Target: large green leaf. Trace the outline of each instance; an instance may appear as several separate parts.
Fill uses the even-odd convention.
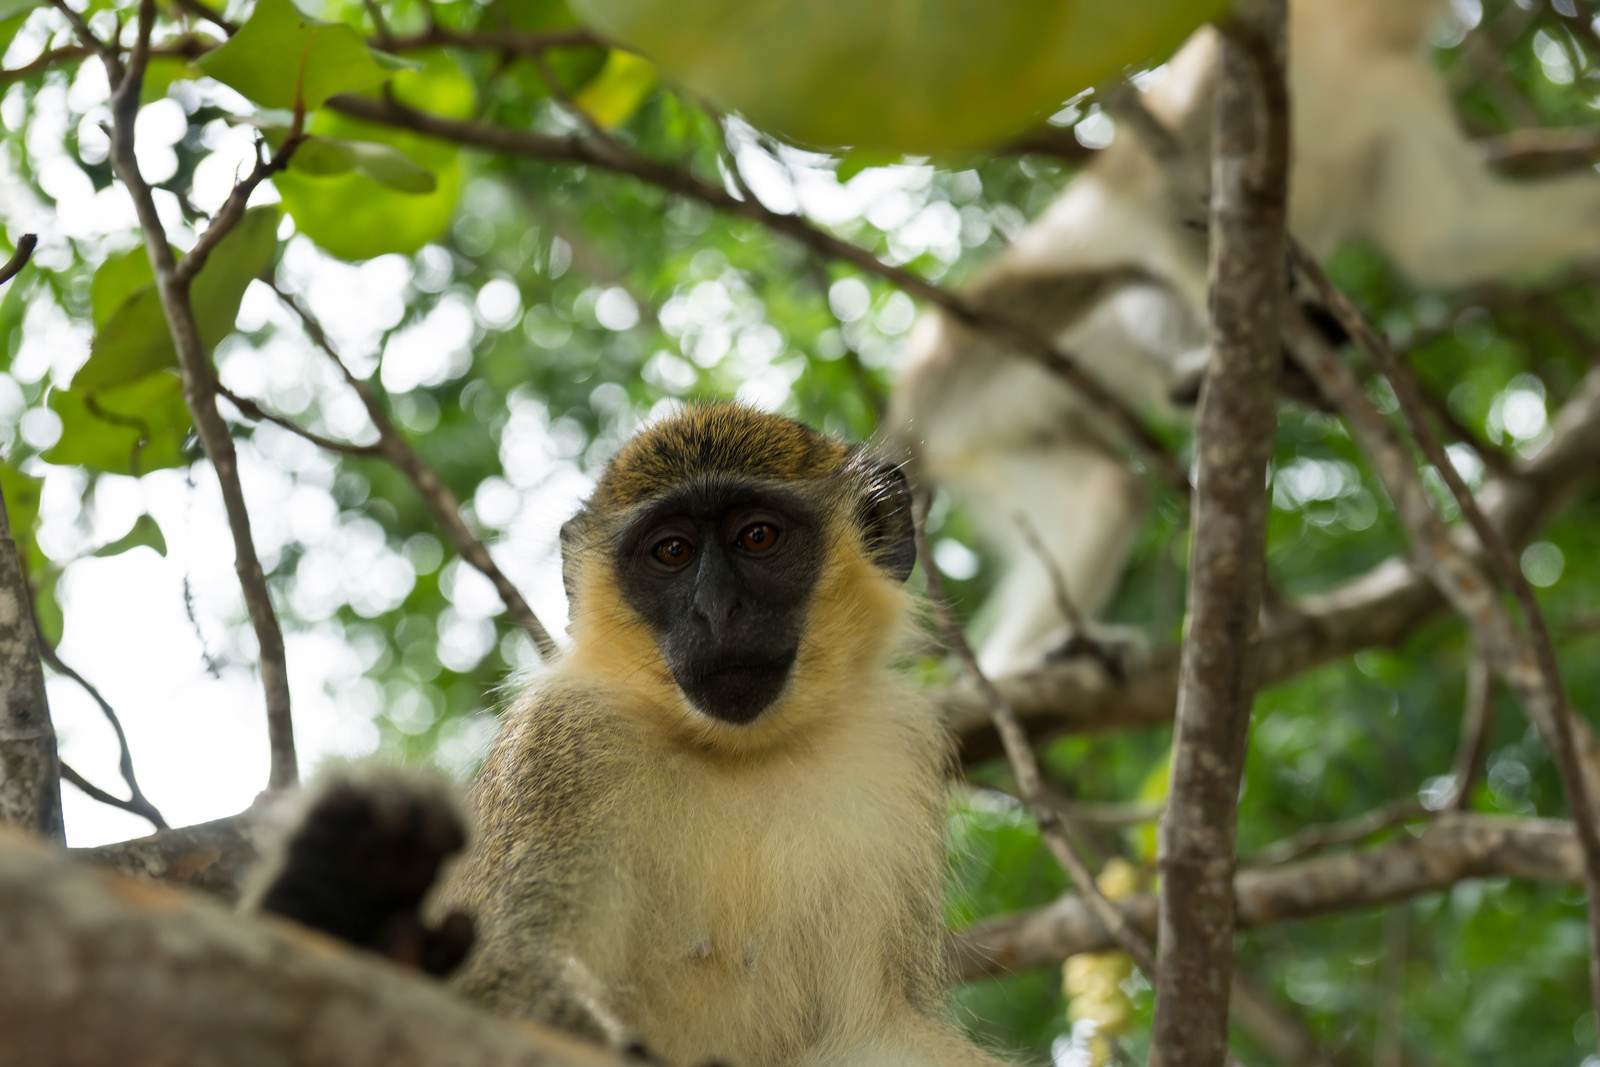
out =
[[[91,289],[91,305],[97,330],[89,359],[72,379],[72,389],[87,394],[135,380],[157,370],[177,365],[176,356],[143,246],[126,254],[109,258],[96,273]],[[220,241],[190,285],[191,302],[203,344],[209,352],[232,330],[245,290],[271,261],[282,211],[276,204],[248,209],[233,230]]]
[[[394,71],[393,60],[373,54],[357,31],[346,23],[326,23],[306,17],[288,0],[259,0],[249,20],[225,45],[201,58],[197,64],[205,73],[239,91],[253,101],[267,107],[293,108],[299,97],[307,110],[316,108],[330,95],[373,88],[388,79]]]
[[[294,168],[273,178],[298,229],[330,253],[355,261],[393,252],[410,254],[439,237],[450,224],[463,180],[459,152],[453,144],[322,110],[313,118],[312,133],[341,142],[364,144],[369,170],[354,166],[347,172],[315,177]],[[452,117],[471,116],[475,97],[473,86],[450,58],[441,52],[427,55],[422,71],[396,73],[390,89],[398,99],[416,108]],[[390,146],[417,168],[432,175],[436,184],[431,193],[407,193],[395,189],[396,171],[392,168],[387,180],[375,180],[370,168],[377,145]]]
[[[186,461],[182,446],[191,429],[190,416],[182,396],[182,382],[176,374],[160,371],[122,385],[89,395],[74,389],[52,391],[47,404],[62,420],[62,436],[41,458],[58,465],[79,465],[110,473],[136,475],[163,468],[182,466]]]
[[[904,0],[890,3],[831,0],[572,0],[575,11],[605,35],[652,58],[667,76],[724,109],[741,112],[758,125],[804,143],[915,152],[958,149],[993,143],[1043,119],[1074,93],[1119,76],[1127,66],[1160,58],[1202,23],[1227,9],[1227,0]]]

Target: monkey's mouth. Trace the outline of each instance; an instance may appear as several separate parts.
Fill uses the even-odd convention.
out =
[[[786,684],[797,656],[797,649],[789,649],[775,657],[763,659],[728,657],[708,662],[689,664],[674,672],[674,677],[684,694],[697,710],[713,718],[733,724],[747,724],[753,721],[778,698]]]

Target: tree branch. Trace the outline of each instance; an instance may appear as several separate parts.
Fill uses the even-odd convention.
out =
[[[1197,465],[1186,634],[1183,646],[1167,810],[1160,824],[1158,862],[1163,887],[1159,917],[1160,969],[1157,977],[1151,1063],[1160,1067],[1218,1067],[1227,1057],[1227,1027],[1234,919],[1232,884],[1238,796],[1257,676],[1254,663],[1265,575],[1266,473],[1272,450],[1280,372],[1289,135],[1284,0],[1256,0],[1238,5],[1231,30],[1220,38],[1211,189],[1211,348],[1195,430]]]
[[[42,660],[56,673],[77,683],[98,705],[114,732],[119,746],[119,772],[130,790],[130,799],[122,800],[91,785],[63,764],[62,773],[75,785],[96,800],[125,810],[149,820],[157,830],[166,830],[168,825],[159,811],[143,794],[136,777],[129,744],[119,717],[100,692],[77,671],[62,661],[57,650],[45,639],[35,612],[32,621]]]
[[[5,500],[0,495],[0,824],[9,824],[57,841],[65,841],[59,784],[60,772],[56,737],[50,718],[30,598],[16,544],[12,537]]]
[[[773,212],[754,198],[741,199],[679,167],[647,157],[611,138],[557,136],[448,119],[408,107],[392,99],[340,95],[329,98],[326,105],[351,116],[497,152],[560,162],[583,163],[627,175],[713,208],[757,222],[825,256],[847,262],[946,312],[964,325],[992,334],[1061,378],[1115,422],[1153,471],[1176,491],[1188,497],[1188,477],[1182,465],[1126,404],[1046,339],[999,312],[972,304],[958,294],[899,267],[891,266],[867,250],[829,234],[802,217]]]
[[[259,806],[225,818],[191,826],[164,830],[141,838],[100,846],[67,850],[75,857],[89,864],[133,878],[203,892],[230,904],[239,901],[245,880],[262,855],[265,811]]]
[[[491,580],[512,619],[528,633],[543,660],[550,661],[559,655],[559,647],[514,584],[497,565],[488,550],[462,519],[457,499],[429,464],[412,448],[394,424],[368,384],[350,371],[313,315],[273,282],[266,282],[286,306],[296,314],[310,339],[333,360],[347,383],[355,390],[380,436],[378,444],[367,453],[382,456],[403,473],[412,484],[459,555]]]
[[[962,665],[963,672],[984,696],[1005,749],[1023,801],[1034,818],[1047,847],[1079,889],[1103,925],[1148,978],[1156,973],[1156,955],[1148,940],[1124,921],[1122,913],[1103,893],[1070,835],[1062,812],[1047,801],[1037,760],[1017,719],[999,691],[983,673],[944,592],[942,580],[929,549],[925,525],[927,502],[925,497],[914,508],[914,524],[917,553],[921,561],[928,594],[948,646]]]
[[[108,1063],[159,1064],[182,1067],[251,1061],[321,1067],[623,1067],[622,1059],[531,1022],[495,1019],[430,979],[286,921],[242,916],[214,902],[85,869],[65,856],[7,834],[0,839],[0,1016],[0,1062],[92,1067]]]
[[[1551,748],[1559,771],[1565,800],[1583,850],[1591,936],[1590,977],[1595,1005],[1600,1011],[1600,838],[1590,797],[1600,796],[1600,750],[1591,731],[1579,728],[1568,707],[1542,612],[1505,539],[1483,513],[1424,420],[1421,405],[1405,368],[1357,308],[1326,278],[1312,257],[1296,247],[1294,262],[1313,282],[1347,333],[1361,345],[1391,382],[1407,423],[1424,455],[1445,480],[1489,560],[1492,570],[1520,605],[1529,634],[1518,632],[1504,608],[1489,575],[1462,549],[1433,510],[1417,470],[1392,427],[1377,414],[1352,372],[1307,325],[1290,327],[1297,358],[1344,414],[1351,431],[1371,458],[1409,532],[1421,566],[1470,626],[1480,649],[1514,693]]]
[[[18,241],[14,253],[0,268],[0,285],[8,282],[14,278],[26,265],[30,259],[37,244],[37,235],[30,233],[22,235]]]
[[[1448,605],[1426,575],[1405,555],[1396,555],[1334,590],[1301,599],[1293,609],[1268,618],[1257,652],[1259,685],[1272,685],[1366,648],[1398,646],[1423,624],[1439,615]],[[1178,655],[1174,648],[1157,649],[1123,684],[1107,679],[1095,665],[1077,661],[1054,664],[995,682],[1036,741],[1062,734],[1134,729],[1171,723],[1177,691]],[[1492,479],[1482,494],[1483,511],[1510,544],[1520,546],[1600,472],[1600,370],[1591,369],[1553,421],[1550,441],[1536,456],[1517,465],[1514,476]],[[957,682],[935,696],[946,721],[959,740],[962,762],[970,763],[994,757],[1000,750],[982,696],[967,682]],[[1465,543],[1461,549],[1471,555],[1476,547]]]
[[[189,283],[211,250],[243,213],[250,191],[270,173],[284,165],[297,140],[292,135],[274,159],[259,165],[232,193],[190,253],[180,263],[174,259],[149,186],[139,170],[134,150],[134,127],[155,16],[155,0],[141,0],[138,33],[125,70],[112,54],[104,56],[112,86],[112,163],[133,199],[182,374],[184,396],[202,445],[218,477],[235,549],[235,566],[260,650],[260,668],[265,697],[271,758],[269,789],[291,787],[298,779],[283,638],[260,561],[255,549],[232,440],[216,405],[217,379],[200,337],[190,300]]]
[[[1501,876],[1574,885],[1583,879],[1583,860],[1570,823],[1555,820],[1517,819],[1461,813],[1441,813],[1416,837],[1405,835],[1375,848],[1275,867],[1240,870],[1232,881],[1238,927],[1252,929],[1292,920],[1361,909],[1448,888],[1463,879]],[[969,979],[1007,974],[1031,968],[1057,965],[1073,954],[1111,950],[1118,945],[1085,901],[1074,892],[1043,908],[986,921],[953,936],[952,949],[960,976]],[[1116,903],[1126,921],[1147,932],[1156,929],[1157,899],[1145,893]]]

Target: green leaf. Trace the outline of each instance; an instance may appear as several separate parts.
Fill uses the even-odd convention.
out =
[[[2,56],[26,21],[30,12],[26,12],[0,18],[0,56]]]
[[[36,8],[45,6],[47,0],[0,0],[0,20],[8,21],[15,17],[24,17]]]
[[[310,136],[297,148],[291,160],[291,169],[307,175],[322,177],[351,172],[364,176],[379,184],[402,193],[416,195],[434,192],[437,187],[436,178],[431,172],[415,163],[398,148],[381,143],[314,136]]]
[[[42,479],[31,477],[17,470],[7,463],[0,462],[0,493],[3,493],[9,526],[25,571],[29,574],[37,574],[46,566],[47,561],[37,543],[36,533],[42,488]]]
[[[51,646],[60,646],[64,631],[64,615],[60,605],[57,589],[61,571],[51,568],[41,572],[33,590],[33,608],[43,637]]]
[[[129,382],[161,369],[176,366],[176,355],[143,246],[105,261],[91,285],[91,304],[97,328],[89,359],[72,379],[72,389],[88,394]],[[248,209],[234,228],[218,244],[190,285],[191,302],[204,346],[209,353],[233,328],[245,290],[270,262],[276,247],[281,210],[276,204]]]
[[[1199,25],[1229,9],[1228,0],[1009,0],[903,0],[891,4],[854,0],[572,0],[575,12],[607,37],[647,56],[678,85],[728,111],[739,111],[757,125],[805,144],[854,146],[906,153],[945,151],[992,144],[1042,120],[1074,93],[1121,76],[1130,65],[1159,61]]]
[[[1167,800],[1170,784],[1172,751],[1170,746],[1148,772],[1138,791],[1136,799],[1143,802],[1161,802]],[[1157,853],[1158,823],[1153,822],[1138,825],[1128,831],[1138,857],[1142,862],[1151,863],[1155,861]]]
[[[649,61],[631,53],[614,49],[609,53],[602,69],[574,98],[574,103],[590,116],[603,129],[614,129],[633,115],[654,89],[657,81],[656,69]]]
[[[118,555],[137,547],[150,547],[159,555],[163,557],[167,556],[167,544],[160,528],[152,516],[146,513],[139,516],[130,531],[122,537],[104,546],[91,554],[96,557],[108,557]]]
[[[110,473],[132,475],[186,464],[183,446],[192,425],[182,394],[182,384],[177,375],[161,371],[91,395],[73,389],[52,391],[47,404],[62,420],[62,437],[41,456],[46,462],[68,466],[79,465]]]
[[[169,88],[174,82],[199,78],[202,72],[195,64],[180,56],[154,56],[149,59],[141,89],[141,104],[147,104],[165,97]]]
[[[862,171],[869,168],[889,165],[898,162],[903,158],[901,154],[886,152],[857,149],[848,152],[841,160],[835,172],[836,179],[842,183],[847,182]]]
[[[225,45],[201,58],[197,64],[204,72],[265,107],[294,108],[298,96],[307,110],[315,109],[330,95],[373,88],[392,77],[392,70],[378,60],[355,29],[344,23],[327,23],[305,17],[289,0],[260,0],[248,21]]]
[[[353,261],[393,252],[410,254],[443,234],[453,216],[463,178],[458,148],[453,144],[323,110],[313,118],[311,133],[334,140],[366,145],[367,164],[318,178],[292,168],[273,179],[297,228],[331,254]],[[390,88],[397,98],[412,107],[452,117],[467,117],[473,113],[475,93],[472,84],[444,52],[427,53],[422,71],[397,73]],[[407,179],[395,167],[379,173],[371,154],[380,145],[396,150],[414,167],[429,173],[436,180],[432,192],[406,193],[396,188],[396,182]]]
[[[91,307],[93,322],[98,332],[112,315],[141,289],[153,285],[153,274],[146,248],[141,244],[126,252],[109,256],[95,272],[91,284]]]

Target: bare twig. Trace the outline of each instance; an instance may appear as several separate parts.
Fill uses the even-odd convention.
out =
[[[37,244],[37,235],[28,233],[21,236],[17,243],[14,253],[0,268],[0,285],[8,282],[14,278],[27,264]]]
[[[59,785],[60,772],[56,736],[51,723],[28,589],[17,547],[12,536],[5,501],[0,496],[0,824],[9,824],[58,841],[65,841]]]
[[[226,387],[219,384],[217,388],[218,395],[227,400],[245,417],[254,421],[265,421],[278,426],[320,447],[339,454],[355,456],[376,456],[382,454],[378,445],[360,445],[323,436],[301,426],[289,419],[266,410],[255,401],[236,394]]]
[[[1063,814],[1047,802],[1037,761],[1019,722],[1004,698],[982,671],[947,598],[937,568],[933,566],[925,528],[927,501],[925,495],[916,504],[914,522],[918,556],[922,561],[928,595],[947,645],[960,661],[964,674],[984,695],[997,731],[1001,737],[1022,799],[1032,815],[1049,850],[1065,870],[1117,944],[1121,946],[1148,977],[1156,973],[1156,956],[1148,940],[1126,922],[1120,909],[1105,896],[1071,838]]]
[[[202,0],[175,0],[178,5],[192,14],[216,26],[230,37],[238,31],[239,25],[229,20]]]
[[[150,821],[157,830],[168,829],[168,825],[159,811],[143,794],[136,777],[129,744],[119,717],[97,688],[61,659],[56,648],[45,639],[36,614],[32,618],[42,660],[56,673],[73,681],[98,705],[114,732],[119,746],[119,771],[130,792],[129,800],[122,800],[93,787],[63,765],[62,774],[95,799],[138,815]]]
[[[1442,809],[1464,811],[1470,809],[1472,788],[1487,751],[1494,704],[1493,676],[1487,658],[1475,648],[1468,669],[1465,706],[1461,731],[1451,773],[1451,791],[1445,803],[1438,806]]]
[[[1590,959],[1591,993],[1600,1011],[1600,836],[1591,799],[1596,764],[1593,735],[1583,730],[1584,755],[1578,751],[1578,733],[1565,694],[1542,612],[1505,539],[1489,521],[1427,425],[1408,371],[1361,312],[1329,281],[1311,255],[1296,247],[1293,254],[1296,265],[1310,278],[1344,328],[1389,379],[1414,439],[1447,484],[1481,545],[1499,582],[1512,593],[1522,612],[1529,633],[1518,632],[1495,593],[1493,581],[1457,545],[1432,509],[1414,466],[1386,422],[1378,416],[1345,365],[1330,353],[1319,351],[1304,364],[1336,401],[1373,461],[1410,532],[1424,568],[1470,624],[1482,650],[1544,736],[1554,755],[1566,801],[1584,855],[1592,947]]]
[[[206,454],[218,478],[234,544],[236,570],[260,651],[260,670],[265,694],[271,762],[269,789],[287,788],[298,780],[283,637],[251,533],[249,516],[239,477],[237,456],[229,432],[216,404],[217,377],[202,343],[190,300],[189,283],[210,252],[243,213],[251,190],[273,171],[285,165],[299,138],[292,134],[274,159],[257,165],[248,179],[235,188],[208,228],[181,262],[174,259],[148,183],[140,172],[134,150],[134,127],[156,13],[154,0],[140,0],[138,33],[124,69],[114,54],[103,55],[112,87],[112,163],[133,199],[182,374],[184,396]]]
[[[123,66],[120,53],[115,44],[102,41],[94,34],[83,16],[72,8],[62,0],[50,0],[51,5],[64,16],[86,48],[101,59],[106,66],[110,82],[115,87],[123,77]],[[144,46],[148,50],[148,38]]]
[[[1404,1067],[1402,1041],[1405,965],[1408,946],[1409,909],[1402,903],[1390,909],[1384,925],[1381,969],[1378,982],[1379,992],[1373,1060],[1373,1067]]]
[[[1211,185],[1211,347],[1195,434],[1198,464],[1189,583],[1189,615],[1183,650],[1167,811],[1160,825],[1158,860],[1163,885],[1158,938],[1161,947],[1150,1063],[1162,1067],[1217,1067],[1227,1057],[1227,1011],[1233,950],[1234,910],[1232,879],[1239,789],[1256,681],[1255,656],[1265,575],[1266,478],[1276,420],[1284,291],[1289,121],[1285,71],[1285,0],[1253,0],[1237,5],[1230,31],[1220,39]]]
[[[154,821],[149,811],[134,800],[120,798],[96,786],[63,761],[59,764],[61,777],[95,801]],[[156,825],[158,829],[166,829],[167,825],[163,822]]]
[[[1157,476],[1186,498],[1190,489],[1184,467],[1126,404],[1048,340],[997,311],[976,306],[952,290],[937,285],[908,270],[885,263],[869,251],[829,234],[800,216],[773,212],[755,199],[739,199],[726,190],[679,167],[645,156],[612,138],[557,136],[449,119],[410,108],[394,100],[342,95],[329,98],[327,106],[352,116],[498,152],[561,162],[583,163],[624,174],[730,214],[753,220],[827,257],[852,264],[945,311],[958,322],[998,338],[1065,381],[1114,422]]]
[[[1309,826],[1256,852],[1242,861],[1242,865],[1253,867],[1273,866],[1301,859],[1310,854],[1335,845],[1356,843],[1404,823],[1428,817],[1429,811],[1417,800],[1406,798],[1388,803],[1354,818],[1338,822]]]
[[[527,632],[544,660],[551,660],[559,654],[559,647],[515,586],[494,561],[487,548],[461,518],[459,502],[429,464],[410,446],[388,415],[369,385],[349,370],[318,321],[294,297],[269,280],[269,286],[300,321],[309,338],[332,359],[346,381],[358,395],[380,436],[376,446],[357,446],[388,460],[408,478],[459,555],[491,580],[513,620]]]

